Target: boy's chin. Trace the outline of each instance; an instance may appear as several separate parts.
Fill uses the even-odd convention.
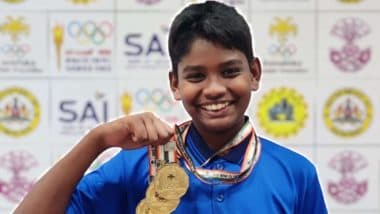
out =
[[[203,122],[202,126],[207,130],[214,132],[223,132],[230,131],[234,129],[235,129],[237,124],[235,120],[232,120],[228,118],[215,118],[213,119],[208,119],[204,121]]]

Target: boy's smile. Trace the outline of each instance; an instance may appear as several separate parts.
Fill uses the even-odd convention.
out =
[[[227,49],[219,45],[203,39],[196,39],[193,43],[188,53],[179,62],[177,76],[172,71],[170,74],[170,80],[171,86],[175,99],[182,101],[185,108],[192,118],[193,123],[201,135],[211,148],[216,149],[221,146],[227,141],[235,135],[244,123],[244,114],[248,106],[250,100],[251,92],[257,90],[261,72],[260,62],[256,58],[250,67],[248,61],[244,54],[240,51],[235,49]]]

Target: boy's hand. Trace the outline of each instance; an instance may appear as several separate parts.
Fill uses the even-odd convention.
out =
[[[148,145],[154,145],[163,144],[167,143],[174,134],[174,130],[165,122],[160,119],[152,113],[148,112],[144,113],[138,114],[133,115],[125,116],[116,120],[103,124],[94,129],[93,131],[97,136],[100,141],[101,146],[105,149],[112,147],[120,147],[124,149],[134,149],[142,147]]]

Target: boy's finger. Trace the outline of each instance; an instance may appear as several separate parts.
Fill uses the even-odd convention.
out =
[[[143,121],[140,117],[138,120],[131,125],[131,130],[132,141],[138,143],[145,141],[148,139],[147,132]]]
[[[159,119],[157,119],[153,121],[159,135],[159,138],[162,139],[167,139],[171,137],[172,136],[172,132],[170,128],[168,128],[168,125]]]
[[[154,123],[154,118],[148,117],[144,117],[143,119],[146,132],[147,132],[147,137],[148,135],[147,141],[153,141],[153,142],[158,140],[159,139],[159,135],[155,124]]]

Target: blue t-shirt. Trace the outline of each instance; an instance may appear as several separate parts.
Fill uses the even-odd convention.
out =
[[[219,214],[242,213],[247,214],[251,213],[270,214],[280,213],[309,214],[323,214],[327,211],[320,186],[315,168],[305,157],[261,137],[262,148],[259,160],[250,175],[244,180],[236,184],[206,184],[192,174],[180,163],[186,170],[189,176],[189,188],[186,194],[180,199],[180,203],[174,213],[215,213]],[[148,157],[146,147],[136,150],[122,151],[112,159],[97,170],[85,176],[76,187],[66,213],[135,213],[136,206],[145,197],[145,193],[148,186]],[[232,171],[239,171],[242,160],[248,141],[247,139],[232,149],[226,156],[213,158],[204,168]],[[186,140],[186,149],[195,165],[200,165],[213,153],[202,140],[195,128],[191,127]]]

